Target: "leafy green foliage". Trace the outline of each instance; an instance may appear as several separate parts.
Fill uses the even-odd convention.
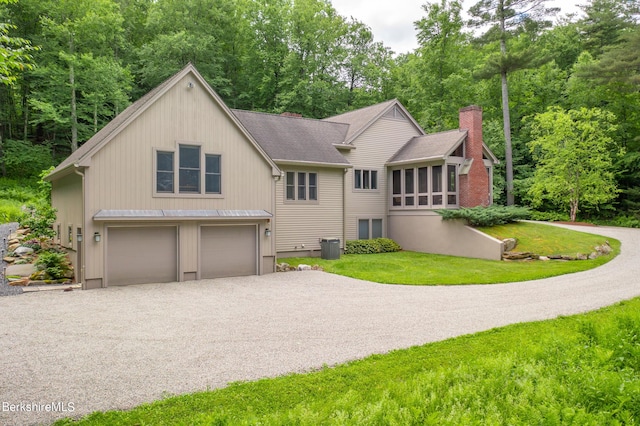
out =
[[[222,389],[168,398],[127,411],[96,412],[80,420],[65,419],[55,424],[62,425],[143,424],[339,424],[350,425],[395,424],[448,425],[475,424],[578,424],[582,425],[635,424],[640,415],[640,378],[637,373],[640,361],[640,299],[636,298],[596,312],[540,322],[518,324],[367,358],[314,372],[233,384]]]
[[[16,26],[5,22],[0,22],[0,84],[10,85],[15,83],[19,74],[25,70],[34,68],[32,53],[38,49],[34,47],[29,40],[23,38],[10,35],[10,31],[16,29]],[[0,0],[0,6],[9,3],[14,3],[16,0]]]
[[[377,239],[359,240],[354,240],[346,241],[345,250],[345,254],[364,254],[379,253],[396,252],[401,250],[401,247],[393,240],[386,238],[375,238]]]
[[[23,178],[30,178],[39,176],[43,169],[49,168],[52,164],[51,148],[48,145],[34,144],[28,141],[4,140],[4,157],[3,159],[7,174],[11,176],[19,176]]]
[[[539,211],[533,210],[535,211],[531,211],[531,215],[530,219],[538,221],[569,221],[570,219],[567,213],[552,211]]]
[[[20,222],[25,214],[27,204],[41,205],[42,201],[33,181],[25,179],[15,180],[4,178],[0,178],[0,223]]]
[[[596,207],[615,198],[618,192],[613,171],[613,156],[611,152],[613,143],[612,134],[615,130],[613,114],[595,108],[564,111],[560,108],[552,107],[546,112],[535,116],[532,132],[535,138],[530,144],[530,150],[539,163],[534,175],[534,179],[529,191],[536,206],[546,199],[569,211],[571,221],[575,221],[578,212],[583,204]]]
[[[0,223],[5,223],[20,222],[20,221],[24,215],[24,211],[22,209],[22,204],[14,200],[10,200],[0,199]]]
[[[55,236],[55,232],[52,227],[56,219],[56,210],[47,205],[41,205],[39,206],[31,204],[27,206],[27,211],[20,222],[21,226],[29,228],[32,235],[36,237],[51,237]]]
[[[52,279],[60,279],[65,277],[65,274],[71,270],[71,266],[68,257],[66,253],[55,251],[41,251],[35,263],[35,265],[38,269],[43,271]]]
[[[463,208],[455,210],[449,209],[444,209],[436,211],[446,220],[464,219],[470,226],[484,227],[515,222],[521,220],[530,219],[531,215],[529,209],[525,207],[509,206],[497,206],[483,207]]]

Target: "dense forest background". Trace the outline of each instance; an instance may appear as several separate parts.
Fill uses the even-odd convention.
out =
[[[535,8],[545,3],[539,0],[480,0],[467,12],[457,0],[426,3],[415,27],[419,47],[412,53],[397,55],[375,38],[363,22],[339,15],[327,0],[1,0],[0,5],[0,43],[22,52],[9,78],[0,83],[0,175],[9,178],[34,177],[69,154],[135,100],[191,61],[230,107],[278,113],[288,111],[319,119],[397,97],[428,132],[457,128],[458,108],[475,103],[484,109],[484,140],[502,161],[511,150],[513,173],[513,196],[516,204],[527,205],[536,202],[540,210],[553,211],[561,208],[548,199],[535,200],[535,173],[545,160],[538,150],[546,119],[559,121],[559,111],[597,110],[606,114],[610,140],[604,142],[610,155],[615,197],[581,205],[582,216],[640,217],[640,19],[638,0],[590,0],[579,15],[559,16],[555,10]],[[507,202],[504,160],[496,174],[496,203]],[[509,104],[506,129],[502,95],[507,82]],[[488,13],[500,4],[507,6],[502,17]],[[575,114],[591,121],[594,114]]]

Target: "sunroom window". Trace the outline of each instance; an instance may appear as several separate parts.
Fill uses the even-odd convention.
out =
[[[447,164],[449,165],[440,165],[413,167],[392,170],[391,195],[391,206],[409,208],[441,208],[445,203],[449,206],[457,205],[458,196],[457,165]]]

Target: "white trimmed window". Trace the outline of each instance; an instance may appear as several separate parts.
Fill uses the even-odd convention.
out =
[[[442,208],[446,206],[456,207],[458,200],[458,166],[454,164],[412,167],[392,170],[391,195],[391,206],[397,208]]]
[[[378,170],[354,169],[354,189],[361,190],[378,190]]]
[[[317,173],[313,172],[298,172],[291,171],[286,172],[285,187],[285,198],[289,201],[318,201],[318,180]]]
[[[161,150],[156,151],[155,167],[156,171],[155,188],[157,194],[213,195],[218,195],[222,193],[221,176],[221,156],[217,154],[203,154],[200,145],[179,144],[177,152]]]

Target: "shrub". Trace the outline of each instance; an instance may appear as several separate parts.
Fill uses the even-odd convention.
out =
[[[543,212],[539,211],[531,211],[531,219],[541,221],[569,221],[570,219],[568,214],[559,212],[551,211],[547,211]]]
[[[442,216],[443,220],[449,220],[462,219],[466,221],[468,225],[476,227],[486,227],[510,223],[530,218],[531,214],[529,209],[524,207],[508,206],[492,206],[486,207],[463,208],[455,210],[438,210],[437,212]]]
[[[0,200],[0,223],[20,222],[24,216],[24,212],[21,208],[20,204],[12,200]]]
[[[42,249],[42,245],[40,240],[36,238],[34,238],[24,242],[21,244],[23,247],[27,247],[33,249],[36,253],[40,251]]]
[[[378,239],[362,240],[356,240],[346,241],[345,254],[369,254],[401,251],[401,247],[393,240],[386,238],[376,238]]]
[[[51,166],[53,162],[50,146],[46,145],[36,144],[35,145],[28,141],[6,140],[4,144],[4,159],[7,176],[37,177],[42,170]]]
[[[71,270],[70,263],[66,254],[58,251],[45,251],[40,253],[34,265],[40,270],[42,270],[53,279],[60,279],[65,277],[65,274]]]
[[[20,222],[21,225],[30,229],[32,237],[55,237],[55,232],[52,227],[56,219],[56,210],[47,205],[37,206],[31,203],[27,208],[27,214],[25,214]]]

